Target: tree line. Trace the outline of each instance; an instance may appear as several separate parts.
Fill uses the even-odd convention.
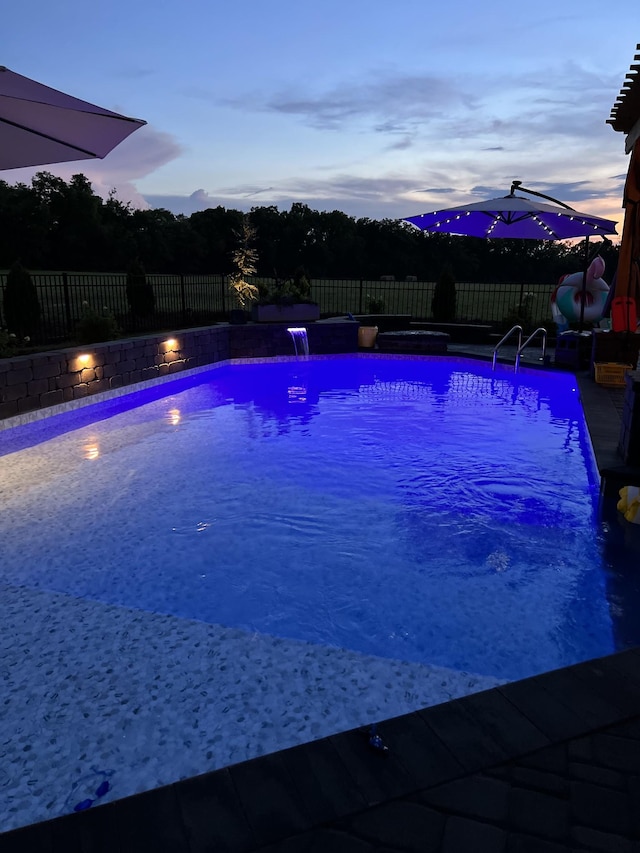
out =
[[[320,212],[298,202],[282,212],[275,206],[253,207],[248,214],[220,206],[186,216],[163,209],[140,210],[118,200],[113,192],[106,201],[93,192],[90,181],[82,174],[75,174],[68,182],[45,171],[35,174],[30,185],[0,181],[0,269],[8,270],[17,261],[30,270],[113,272],[125,272],[135,265],[150,273],[233,274],[233,258],[247,217],[255,234],[256,273],[259,277],[288,278],[302,267],[309,278],[374,279],[393,275],[398,281],[414,275],[419,281],[434,281],[447,269],[457,281],[532,283],[556,283],[561,275],[583,269],[585,242],[574,245],[560,242],[521,240],[488,240],[422,232],[408,223],[391,219],[354,218],[340,211]],[[606,263],[606,280],[611,281],[617,264],[618,247],[608,246],[601,251]]]

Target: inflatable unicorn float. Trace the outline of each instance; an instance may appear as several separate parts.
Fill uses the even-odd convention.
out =
[[[551,297],[551,310],[554,322],[558,325],[558,331],[565,331],[569,326],[569,322],[579,322],[581,318],[581,309],[583,298],[584,272],[580,272],[562,276]],[[585,322],[596,323],[602,318],[609,292],[609,287],[602,277],[605,267],[605,261],[598,255],[591,261],[586,274],[586,286],[584,290],[584,308],[582,318]]]

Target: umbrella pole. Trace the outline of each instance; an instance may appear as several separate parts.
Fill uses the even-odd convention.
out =
[[[589,236],[587,235],[585,239],[585,254],[583,274],[582,284],[581,299],[580,314],[579,327],[578,331],[582,333],[584,322],[584,312],[586,293],[587,275],[589,263]]]

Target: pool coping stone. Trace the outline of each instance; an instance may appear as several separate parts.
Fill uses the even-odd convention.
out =
[[[487,773],[500,776],[518,767],[558,774],[557,746],[565,746],[585,758],[586,741],[591,737],[620,737],[621,727],[626,741],[631,731],[639,753],[640,749],[640,651],[632,649],[478,693],[380,723],[379,732],[390,751],[382,752],[369,747],[367,730],[356,729],[267,755],[80,812],[18,829],[0,836],[0,849],[4,851],[121,850],[185,851],[222,850],[243,853],[281,849],[308,849],[293,844],[293,839],[358,825],[370,812],[393,803],[433,802],[443,797],[437,792],[453,783],[470,792]],[[460,810],[474,813],[478,808],[472,799],[435,809],[446,817]],[[605,786],[609,799],[624,801],[630,811],[638,804]],[[496,822],[498,833],[508,833],[514,810]],[[520,784],[510,802],[533,795],[528,786]],[[576,808],[557,797],[553,807]],[[357,833],[352,838],[354,852],[362,840]],[[620,705],[610,699],[619,690],[623,700]],[[620,757],[612,754],[607,763],[620,763]],[[640,772],[634,767],[631,777],[636,780]],[[289,839],[293,846],[279,847]]]

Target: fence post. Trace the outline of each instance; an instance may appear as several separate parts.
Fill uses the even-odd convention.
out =
[[[226,281],[226,276],[223,274],[221,277],[221,293],[222,311],[225,317],[227,313],[226,296],[227,292]]]
[[[180,274],[179,278],[180,280],[181,307],[182,323],[186,323],[187,314],[185,289],[184,274]]]
[[[360,279],[359,286],[359,302],[358,313],[361,314],[363,313],[363,281],[364,280]]]
[[[66,271],[62,273],[65,314],[66,329],[64,334],[71,335],[72,333],[72,320],[71,313],[70,296],[68,282],[68,275]]]

